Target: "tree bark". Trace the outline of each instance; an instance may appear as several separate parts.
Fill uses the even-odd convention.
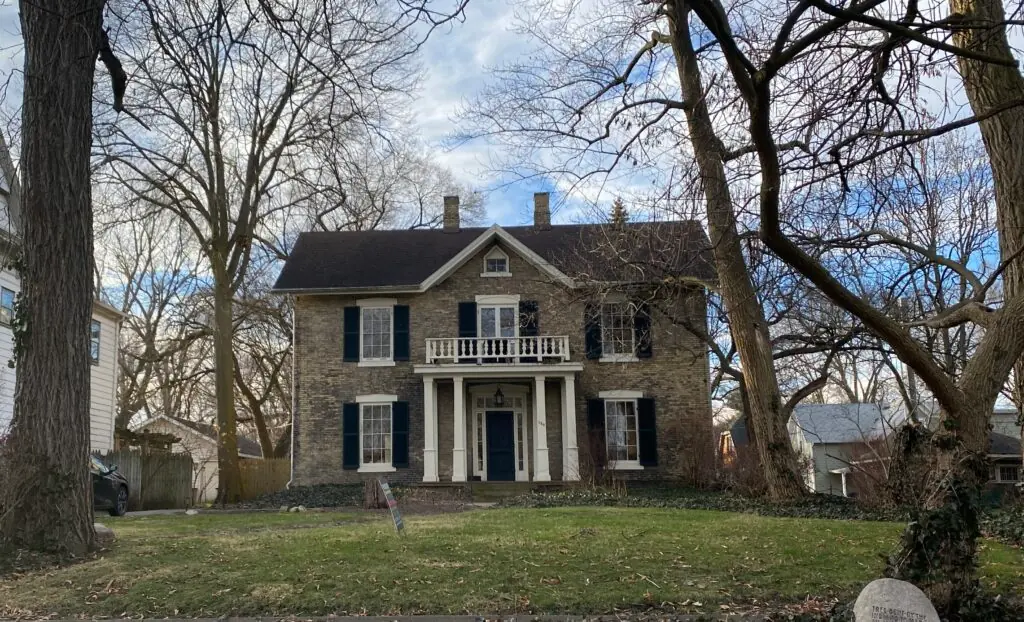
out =
[[[756,447],[762,466],[769,496],[776,499],[787,499],[801,496],[806,492],[790,442],[787,427],[789,413],[782,400],[775,369],[768,326],[752,283],[744,258],[730,191],[723,162],[724,146],[716,134],[705,101],[699,66],[691,43],[687,18],[688,8],[684,2],[671,5],[670,34],[682,91],[690,136],[705,195],[712,248],[722,298],[726,307],[731,333],[741,360],[748,410],[748,430],[757,440]]]
[[[233,289],[226,267],[214,257],[211,257],[214,277],[214,368],[218,431],[218,462],[219,474],[217,502],[223,504],[240,501],[242,493],[237,443],[236,411],[234,401],[233,310]]]
[[[13,422],[6,459],[10,477],[0,517],[0,530],[7,545],[76,556],[87,553],[94,541],[91,479],[88,468],[90,379],[89,334],[93,294],[93,248],[90,176],[93,74],[101,36],[103,0],[21,2],[20,8],[25,47],[25,79],[22,127],[22,207],[21,290],[17,316],[23,327],[15,330],[17,373]]]

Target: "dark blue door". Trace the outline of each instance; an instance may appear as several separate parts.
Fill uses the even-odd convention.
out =
[[[513,413],[509,411],[488,411],[487,416],[486,433],[487,439],[487,481],[515,481],[515,451]]]

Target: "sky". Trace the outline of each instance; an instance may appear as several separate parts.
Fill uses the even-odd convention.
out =
[[[488,222],[483,224],[519,225],[532,223],[533,192],[555,192],[557,185],[554,180],[521,181],[495,175],[489,171],[488,163],[495,146],[481,140],[456,145],[448,138],[459,129],[454,118],[460,105],[477,92],[488,78],[488,71],[529,51],[529,45],[522,36],[510,31],[508,25],[512,22],[513,6],[504,0],[472,0],[467,7],[465,21],[435,32],[421,51],[425,71],[423,86],[413,108],[414,120],[428,149],[437,154],[437,160],[449,168],[460,182],[485,190]],[[552,197],[552,222],[575,222],[587,215],[579,204],[555,193]]]
[[[554,192],[558,185],[552,180],[532,180],[525,182],[494,176],[487,167],[494,146],[482,141],[456,145],[450,138],[458,129],[454,118],[459,105],[478,91],[485,82],[489,70],[527,51],[527,42],[506,27],[512,20],[513,6],[504,0],[471,0],[463,20],[436,30],[421,49],[421,61],[424,71],[421,89],[411,101],[412,120],[422,142],[439,163],[450,169],[459,182],[485,192],[487,212],[485,225],[496,223],[504,225],[528,224],[532,222],[533,192]],[[4,80],[13,71],[21,71],[21,40],[17,4],[14,0],[0,0],[0,80]],[[581,204],[554,193],[551,204],[554,222],[573,222],[588,217]],[[3,105],[9,106],[18,95],[12,89]]]

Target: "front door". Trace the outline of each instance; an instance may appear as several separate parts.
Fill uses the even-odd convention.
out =
[[[513,411],[488,411],[486,415],[487,419],[486,431],[487,441],[487,481],[515,481],[515,444]]]

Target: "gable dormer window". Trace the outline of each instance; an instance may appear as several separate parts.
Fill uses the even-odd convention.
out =
[[[484,257],[484,269],[480,276],[487,277],[504,277],[511,276],[509,265],[509,257],[500,247],[494,246]]]

